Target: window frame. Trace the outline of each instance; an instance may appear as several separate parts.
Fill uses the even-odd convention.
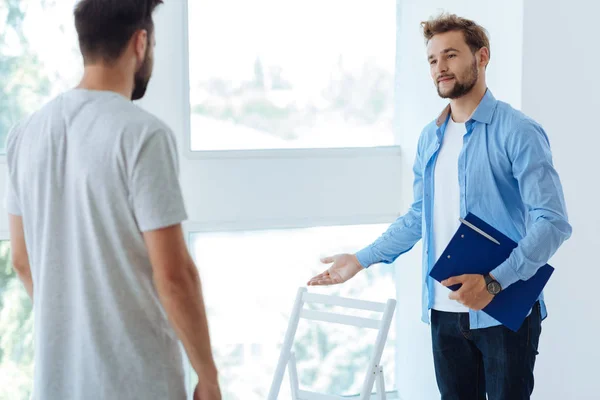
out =
[[[183,122],[182,153],[187,160],[239,159],[259,159],[320,158],[352,158],[358,156],[377,156],[389,154],[399,154],[402,148],[398,145],[359,147],[340,146],[323,148],[317,148],[263,149],[206,150],[191,150],[191,116],[190,79],[189,30],[189,0],[181,0],[184,4],[184,16],[182,26],[184,32],[183,39],[183,53],[182,78],[184,82],[184,90],[183,95],[186,106],[186,116]],[[395,2],[397,14],[401,0],[388,0]],[[394,114],[397,115],[396,100],[394,94]],[[397,77],[395,72],[394,77],[395,88]]]
[[[180,70],[183,104],[183,113],[181,123],[182,130],[178,136],[180,143],[181,165],[191,169],[200,168],[207,162],[220,162],[224,163],[248,161],[248,165],[257,160],[266,160],[275,164],[280,161],[316,159],[349,162],[358,158],[365,159],[388,157],[399,159],[404,158],[403,149],[400,145],[365,147],[301,148],[283,149],[191,150],[191,121],[192,117],[190,97],[189,31],[188,27],[189,15],[188,0],[182,0],[182,19],[181,24],[183,61]],[[386,212],[381,213],[377,205],[377,200],[360,208],[361,213],[341,216],[330,216],[308,215],[304,218],[289,218],[259,219],[251,217],[241,221],[221,220],[217,219],[209,221],[191,218],[183,223],[185,239],[189,249],[193,251],[192,236],[197,233],[254,231],[280,229],[299,229],[319,226],[358,225],[389,223],[401,215],[402,200],[398,197],[398,207],[395,213]],[[400,21],[399,11],[402,0],[395,0],[396,14],[396,34],[394,88],[394,96],[393,100],[394,116],[393,132],[396,144],[399,138],[397,118],[399,105],[398,96],[398,32],[397,25]],[[193,394],[193,388],[190,381],[191,365],[185,360],[186,381],[189,399]],[[398,186],[403,178],[406,171],[399,170],[395,174],[398,178]],[[369,176],[358,176],[357,181],[369,179]],[[398,371],[396,363],[388,367]],[[394,350],[396,354],[399,346],[395,344]],[[383,189],[382,197],[386,195]]]

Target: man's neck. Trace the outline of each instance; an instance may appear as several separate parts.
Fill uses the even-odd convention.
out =
[[[114,67],[110,67],[102,65],[89,65],[85,67],[83,78],[77,87],[82,89],[102,91],[111,91],[123,95],[126,99],[131,99],[131,95],[133,91],[134,84],[132,74],[125,73],[122,68]]]
[[[459,98],[451,100],[450,104],[451,110],[451,115],[454,122],[463,123],[469,119],[480,103],[486,93],[487,87],[484,82],[480,82],[467,94]]]

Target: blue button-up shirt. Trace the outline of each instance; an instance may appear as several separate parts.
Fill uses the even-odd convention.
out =
[[[548,137],[540,125],[509,105],[494,98],[489,89],[466,125],[466,132],[458,161],[460,196],[460,215],[464,218],[471,211],[519,244],[504,262],[490,272],[504,289],[519,280],[527,280],[535,274],[539,267],[544,266],[563,242],[570,237],[572,229],[568,221],[562,186],[553,164]],[[433,251],[433,225],[434,171],[436,160],[450,115],[449,105],[438,119],[427,125],[420,136],[414,168],[414,201],[407,213],[395,221],[384,234],[372,244],[355,254],[363,267],[382,262],[391,263],[400,255],[408,251],[422,238],[423,242],[422,320],[428,323],[433,297],[433,281],[429,273],[435,262]],[[473,330],[501,324],[482,311],[470,311],[470,325]],[[543,319],[548,314],[542,293],[540,300]]]

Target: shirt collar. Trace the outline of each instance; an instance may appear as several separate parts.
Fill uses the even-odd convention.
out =
[[[495,110],[498,102],[493,95],[491,91],[488,88],[478,106],[474,112],[471,117],[472,120],[480,122],[487,124],[490,124]],[[448,104],[439,116],[436,121],[437,126],[440,127],[447,122],[450,112],[450,104]]]

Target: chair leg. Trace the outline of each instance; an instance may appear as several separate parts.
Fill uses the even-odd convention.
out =
[[[392,299],[389,299],[386,304],[382,318],[374,349],[367,370],[361,391],[361,400],[367,400],[371,398],[371,394],[378,374],[381,359],[393,315],[395,308],[396,301]]]
[[[385,381],[384,383],[383,367],[379,366],[376,378],[377,391],[379,399],[380,400],[386,400]]]
[[[298,400],[299,384],[295,355],[293,351],[290,355],[290,358],[288,362],[288,373],[290,381],[292,400]]]
[[[302,297],[307,288],[300,288],[298,291],[289,321],[281,351],[267,399],[268,400],[277,400],[285,371],[286,365],[289,361],[292,347],[298,324],[300,317],[300,313],[303,306]]]

